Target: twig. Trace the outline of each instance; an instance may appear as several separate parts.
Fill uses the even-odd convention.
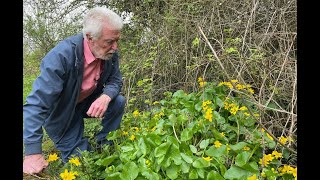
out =
[[[218,56],[217,55],[217,54],[213,48],[205,35],[202,30],[200,26],[197,26],[200,32],[204,38],[209,47],[213,53],[218,62],[220,66],[224,72],[228,79],[230,79],[230,78],[227,72],[221,62]]]

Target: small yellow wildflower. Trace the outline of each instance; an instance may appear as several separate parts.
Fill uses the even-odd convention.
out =
[[[77,166],[81,165],[81,164],[78,158],[71,158],[69,161],[69,163],[75,164]]]
[[[214,142],[214,146],[217,148],[218,148],[223,144],[219,143],[221,142],[217,140],[217,141]]]
[[[255,173],[253,176],[252,174],[252,176],[247,178],[247,180],[258,180],[257,176],[256,175]]]
[[[135,130],[137,133],[140,129],[137,127],[132,127],[131,130]]]
[[[250,114],[246,112],[243,113],[243,114],[248,117],[250,116]]]
[[[229,146],[229,144],[226,144],[227,148],[228,153],[231,149]]]
[[[244,145],[243,150],[246,151],[250,150],[250,147],[246,146],[245,147]]]
[[[205,119],[206,119],[211,122],[212,122],[213,114],[212,113],[213,109],[212,108],[208,108],[206,112],[205,113]]]
[[[50,154],[47,161],[50,162],[56,161],[58,158],[57,154],[55,152],[54,154]]]
[[[231,82],[233,83],[237,83],[239,81],[235,79],[232,79]]]
[[[282,136],[278,138],[281,143],[284,144],[286,143],[288,139]]]
[[[127,131],[123,131],[122,134],[123,136],[127,136],[128,134],[128,132]]]
[[[237,84],[236,87],[238,90],[241,90],[245,88],[245,86],[240,84]]]
[[[63,180],[72,180],[76,178],[76,174],[77,176],[78,174],[79,173],[75,172],[70,171],[69,173],[68,169],[64,169],[66,170],[64,172],[60,174],[60,176],[62,179]]]
[[[131,135],[130,140],[134,141],[135,139],[135,135]]]
[[[138,117],[139,115],[139,111],[137,110],[136,109],[133,113],[134,118],[135,117]]]
[[[223,132],[221,132],[220,135],[224,137],[225,137],[225,133]]]
[[[273,137],[268,133],[266,133],[266,136],[271,140],[273,140]]]
[[[208,162],[212,160],[212,158],[208,156],[209,157],[202,157],[205,161],[209,161]]]
[[[244,110],[248,110],[246,106],[243,106],[239,108],[239,110],[244,111]]]
[[[276,152],[278,151],[273,151],[272,154],[274,157],[278,159],[278,158],[282,158],[282,153]]]
[[[208,83],[206,82],[199,82],[199,86],[202,87],[203,87]]]
[[[251,88],[248,89],[249,93],[254,94],[254,90]]]

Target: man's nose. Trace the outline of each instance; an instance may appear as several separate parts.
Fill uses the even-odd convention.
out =
[[[117,46],[118,46],[117,42],[115,42],[113,43],[111,48],[114,50],[117,50]]]

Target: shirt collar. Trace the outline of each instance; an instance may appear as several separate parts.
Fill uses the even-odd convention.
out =
[[[96,59],[90,50],[87,39],[84,39],[83,43],[84,47],[84,55],[86,63],[89,64],[93,62],[95,59],[96,61]]]

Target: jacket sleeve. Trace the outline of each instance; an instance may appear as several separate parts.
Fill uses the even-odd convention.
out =
[[[123,83],[122,79],[122,75],[120,71],[119,62],[119,54],[117,51],[112,58],[111,60],[112,62],[112,66],[110,76],[107,78],[105,86],[103,90],[103,93],[107,95],[112,99],[113,99],[120,93]]]
[[[42,153],[42,143],[43,133],[42,126],[49,115],[49,111],[50,107],[54,105],[58,98],[63,88],[65,72],[65,68],[62,62],[63,58],[61,54],[60,55],[51,50],[44,58],[41,64],[40,69],[41,73],[36,79],[33,84],[32,92],[27,96],[26,101],[23,107],[23,116],[24,120],[23,123],[24,127],[23,132],[23,138],[25,151],[25,155],[35,154]]]

